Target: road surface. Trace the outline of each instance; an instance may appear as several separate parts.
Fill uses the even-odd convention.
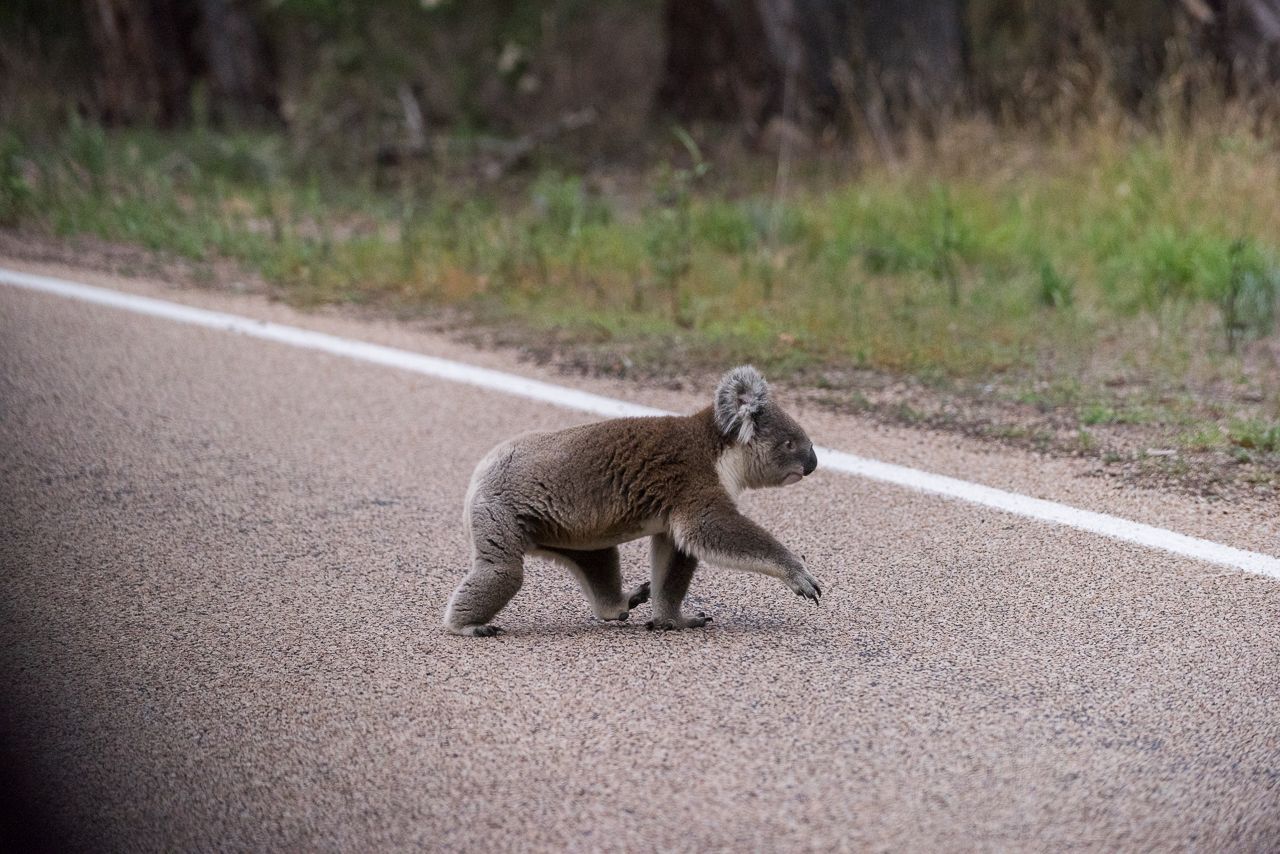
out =
[[[0,608],[0,728],[13,840],[71,850],[1101,850],[1275,851],[1280,845],[1280,583],[1086,533],[821,470],[796,487],[745,496],[742,507],[805,557],[827,593],[816,610],[770,579],[700,568],[689,604],[716,617],[708,630],[646,633],[647,605],[627,625],[595,622],[567,573],[531,561],[524,588],[498,621],[509,633],[496,639],[452,638],[439,629],[442,607],[467,565],[458,516],[471,468],[490,446],[522,429],[563,427],[589,419],[570,411],[405,372],[0,286]],[[1175,498],[1112,493],[1101,479],[1053,487],[1101,510],[1120,504],[1212,534],[1212,518]],[[1245,516],[1223,519],[1224,537],[1243,547],[1266,548],[1275,518]],[[858,423],[820,415],[815,441],[857,451]],[[646,573],[639,543],[623,550],[628,583]],[[1056,465],[1022,457],[1021,471]]]

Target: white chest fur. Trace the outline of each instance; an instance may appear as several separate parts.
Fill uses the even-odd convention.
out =
[[[716,463],[716,468],[719,479],[726,492],[735,500],[745,488],[748,462],[746,449],[740,445],[733,445],[721,454]]]

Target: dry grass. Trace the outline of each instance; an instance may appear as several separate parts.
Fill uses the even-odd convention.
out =
[[[828,365],[910,374],[964,388],[993,387],[1015,398],[1032,393],[1047,407],[1145,407],[1167,423],[1248,420],[1263,436],[1280,417],[1275,349],[1280,278],[1280,159],[1273,139],[1257,132],[1255,118],[1218,103],[1152,130],[1106,110],[1066,136],[1002,130],[985,121],[956,122],[938,140],[908,143],[892,163],[868,153],[857,172],[832,179],[831,157],[797,165],[792,191],[782,199],[701,160],[695,145],[673,145],[671,161],[628,179],[629,193],[606,191],[612,177],[546,172],[487,192],[436,177],[440,163],[379,186],[371,176],[327,175],[291,158],[285,140],[267,135],[109,133],[75,123],[53,141],[9,135],[0,147],[0,220],[56,234],[90,233],[200,259],[231,257],[259,271],[303,304],[340,301],[462,306],[636,353],[703,353],[717,359],[750,358],[778,370]]]

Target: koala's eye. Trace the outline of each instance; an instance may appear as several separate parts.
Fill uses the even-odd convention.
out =
[[[795,451],[795,442],[789,439],[784,442],[784,448],[788,451]]]

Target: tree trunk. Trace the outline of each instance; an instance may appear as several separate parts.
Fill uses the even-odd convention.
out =
[[[1225,70],[1228,94],[1252,94],[1268,90],[1280,81],[1280,0],[1206,0],[1202,2],[1184,0],[1184,7],[1196,21],[1206,26],[1205,39],[1213,56]]]
[[[752,0],[668,0],[666,5],[667,61],[658,103],[679,117],[742,121],[756,131],[777,115],[802,126],[814,127],[840,119],[843,111],[865,112],[852,101],[874,96],[899,125],[909,112],[932,117],[951,105],[963,88],[965,68],[964,0]]]
[[[780,108],[783,64],[770,43],[756,3],[731,0],[667,0],[664,11],[667,51],[663,80],[657,95],[660,105],[679,118],[743,122],[750,127],[758,127]]]
[[[144,122],[168,125],[179,120],[187,114],[191,82],[189,36],[195,21],[182,3],[165,0],[85,0],[85,9],[97,62],[94,71],[94,88],[100,118],[111,125]]]
[[[260,118],[276,115],[278,106],[272,57],[251,16],[236,0],[201,0],[197,4],[183,0],[83,0],[95,53],[94,86],[99,118],[110,124],[152,123],[167,126],[189,119],[193,89],[198,81],[207,81],[212,116],[221,120],[231,117]]]
[[[216,118],[260,119],[274,117],[279,113],[274,57],[242,3],[231,0],[199,0],[202,17],[199,45],[202,49],[209,78],[211,106]]]
[[[881,103],[892,125],[900,126],[908,122],[933,124],[954,105],[964,89],[966,60],[964,13],[964,0],[871,0],[860,5],[861,64],[867,87],[866,97]]]
[[[740,121],[756,132],[777,114],[804,125],[821,124],[834,118],[841,103],[833,72],[839,63],[848,61],[850,25],[854,3],[849,0],[755,0],[749,3],[732,0],[668,0],[666,6],[667,60],[658,102],[679,117]]]

